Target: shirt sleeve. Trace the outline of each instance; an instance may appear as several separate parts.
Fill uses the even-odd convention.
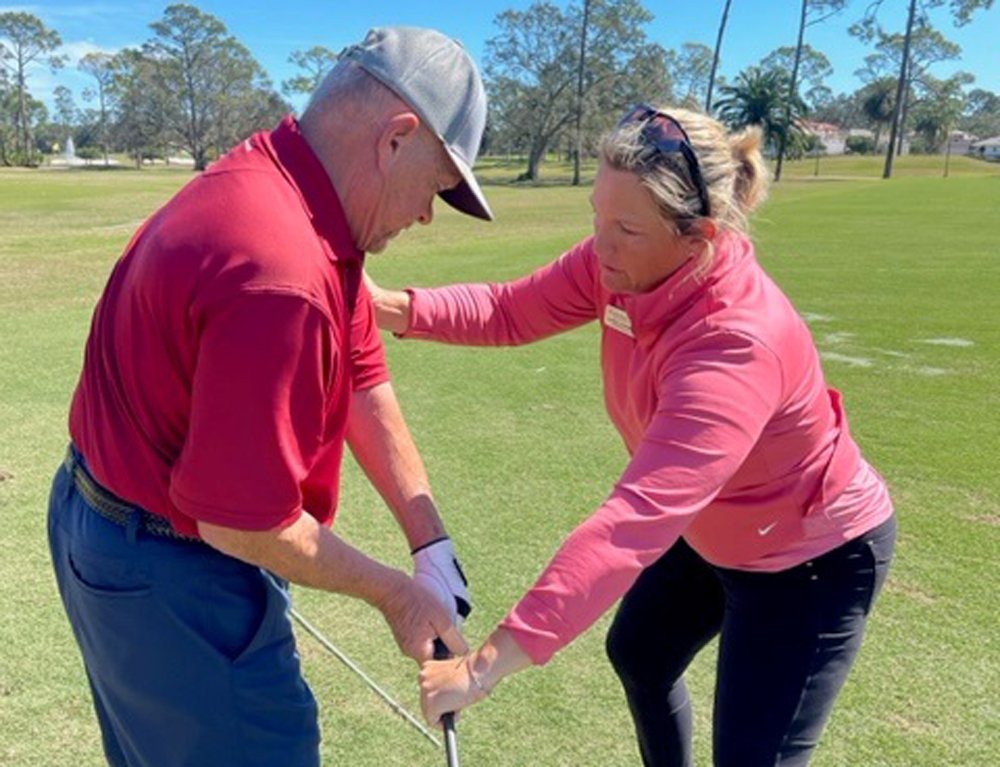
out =
[[[335,369],[338,344],[327,316],[303,296],[265,292],[246,292],[215,307],[204,318],[192,389],[190,422],[183,449],[171,472],[170,498],[182,513],[199,520],[243,530],[264,530],[292,524],[302,511],[301,481],[307,475],[322,446],[328,391]]]
[[[776,356],[756,342],[736,334],[722,332],[702,337],[697,347],[674,355],[669,368],[660,377],[657,411],[636,451],[608,499],[569,535],[534,585],[501,623],[536,664],[542,664],[588,628],[630,588],[642,570],[668,551],[699,511],[711,502],[744,461],[777,406],[781,390],[781,372]]]
[[[588,238],[553,262],[520,279],[506,283],[456,285],[433,289],[411,289],[410,323],[405,338],[426,338],[455,344],[493,346],[526,344],[581,325],[596,318],[598,309],[592,249]]]
[[[353,389],[357,391],[371,388],[390,379],[390,374],[386,361],[384,345],[376,323],[374,305],[368,288],[362,280],[359,285],[357,299],[351,323],[351,352]]]

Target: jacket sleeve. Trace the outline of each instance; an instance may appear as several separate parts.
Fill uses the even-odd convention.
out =
[[[411,303],[409,330],[403,337],[431,339],[454,344],[492,346],[526,344],[581,325],[596,318],[598,312],[597,281],[590,238],[579,244],[555,261],[522,278],[508,283],[456,285],[433,289],[410,289]]]
[[[654,562],[673,545],[689,523],[717,494],[746,458],[778,404],[781,390],[781,367],[772,352],[755,341],[733,333],[721,332],[700,337],[696,348],[674,354],[669,368],[659,376],[658,408],[630,462],[607,500],[568,536],[538,580],[501,623],[536,664],[542,664],[590,626],[630,588],[643,569]]]

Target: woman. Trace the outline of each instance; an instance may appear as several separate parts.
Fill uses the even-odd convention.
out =
[[[767,176],[756,128],[732,136],[710,117],[680,109],[667,112],[639,105],[604,139],[593,194],[594,234],[546,267],[510,284],[454,286],[432,290],[387,291],[372,285],[381,326],[407,337],[481,345],[525,344],[596,319],[602,322],[601,356],[607,410],[631,456],[607,500],[567,538],[537,582],[475,653],[451,661],[427,663],[421,673],[422,703],[429,722],[484,698],[505,676],[534,664],[544,664],[624,595],[607,640],[607,651],[627,695],[645,765],[690,765],[692,716],[682,673],[697,651],[720,634],[714,718],[714,758],[717,765],[799,765],[807,762],[859,648],[868,614],[887,573],[896,534],[892,505],[882,479],[861,457],[849,431],[840,396],[826,385],[809,331],[787,299],[757,264],[745,218],[766,196]]]

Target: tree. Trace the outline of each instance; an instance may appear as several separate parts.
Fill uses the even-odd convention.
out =
[[[929,153],[936,153],[943,145],[947,155],[950,155],[950,136],[962,113],[965,103],[964,87],[973,81],[973,76],[967,73],[960,72],[942,81],[929,75],[925,77],[921,97],[913,106],[913,123],[915,131],[921,139],[925,150]]]
[[[917,0],[909,0],[906,25],[902,45],[902,52],[897,83],[894,113],[890,130],[890,140],[886,155],[883,178],[891,178],[897,135],[902,135],[901,126],[901,118],[910,62],[910,51],[915,25],[919,19],[922,26],[929,26],[928,14],[930,10],[944,5],[946,0],[921,0],[919,16]],[[868,42],[882,31],[878,24],[878,14],[886,0],[872,0],[866,10],[864,17],[851,28],[851,33]],[[973,15],[978,9],[989,9],[993,4],[993,0],[947,0],[952,17],[956,26],[962,26],[970,22]]]
[[[99,130],[99,139],[105,166],[109,165],[108,150],[108,143],[109,133],[108,129],[109,95],[108,87],[114,77],[112,68],[113,56],[107,53],[99,52],[93,52],[85,55],[78,64],[78,69],[94,78],[97,88],[84,90],[84,99],[90,101],[96,98]]]
[[[158,62],[144,54],[142,50],[125,48],[115,55],[111,64],[112,77],[107,89],[115,104],[114,117],[111,132],[115,144],[133,158],[137,168],[141,168],[143,158],[162,154],[167,157],[168,127],[171,121],[168,117],[169,111],[175,107],[175,102],[161,87],[157,70]]]
[[[856,92],[849,94],[840,93],[821,100],[812,107],[810,114],[811,118],[818,121],[830,123],[845,127],[851,127],[856,126],[861,118],[861,112]]]
[[[583,71],[582,98],[578,96],[580,53],[584,9],[571,4],[565,13],[549,2],[536,2],[525,11],[504,11],[494,21],[500,32],[486,43],[485,70],[492,111],[492,127],[496,146],[528,151],[528,166],[519,180],[535,180],[546,150],[566,136],[582,103],[581,121],[583,138],[605,129],[641,89],[650,98],[658,98],[667,86],[662,47],[647,42],[643,27],[653,17],[635,0],[591,0],[588,12],[588,29]]]
[[[767,147],[775,151],[782,140],[787,140],[799,132],[796,126],[806,114],[806,106],[797,95],[790,95],[788,86],[789,75],[781,70],[764,71],[758,67],[749,67],[740,73],[733,85],[720,87],[721,98],[714,105],[721,119],[733,128],[741,128],[750,125],[759,125],[763,130]]]
[[[723,38],[727,22],[732,0],[725,0],[724,8],[717,35],[709,77],[705,101],[705,112],[710,114],[712,110],[712,98]]]
[[[247,48],[233,38],[222,41],[218,51],[212,90],[214,94],[209,112],[215,154],[222,154],[232,145],[245,136],[265,126],[270,127],[290,110],[290,106],[275,93],[271,83],[258,63]]]
[[[209,115],[211,96],[210,85],[214,76],[218,48],[225,37],[226,28],[219,20],[191,6],[179,4],[166,7],[163,19],[150,25],[157,37],[146,44],[145,52],[157,61],[158,86],[176,99],[177,109],[168,110],[173,129],[194,160],[196,170],[202,170],[207,166],[209,142]]]
[[[804,101],[809,104],[821,102],[831,97],[830,89],[824,84],[824,79],[833,73],[833,69],[826,55],[807,44],[803,44],[799,56],[798,65],[796,69],[796,47],[786,46],[777,48],[762,59],[760,65],[763,70],[780,69],[791,78],[794,73],[797,93],[802,93]]]
[[[891,77],[883,77],[864,86],[857,94],[862,114],[875,132],[874,143],[877,150],[883,128],[891,124],[895,110],[895,80]]]
[[[59,138],[61,144],[65,145],[72,134],[74,124],[77,118],[77,110],[72,92],[67,86],[59,85],[54,90],[55,119],[61,130]]]
[[[580,51],[577,69],[577,84],[575,122],[575,138],[574,167],[572,186],[580,186],[581,155],[583,143],[582,124],[584,109],[584,83],[586,68],[587,37],[592,0],[584,0],[583,15],[580,38]]]
[[[682,103],[694,108],[705,103],[707,95],[709,78],[712,68],[713,50],[704,44],[687,42],[682,45],[679,53],[672,50],[668,52],[666,63],[676,98]]]
[[[937,30],[918,20],[918,24],[911,37],[905,84],[896,149],[897,157],[901,154],[909,106],[914,96],[914,87],[921,85],[929,67],[933,64],[959,57],[961,49],[958,45],[948,40]],[[866,68],[875,71],[897,71],[900,67],[904,42],[902,35],[890,35],[879,33],[876,53],[866,57]]]
[[[959,128],[982,138],[987,138],[1000,135],[1000,94],[994,93],[988,90],[978,88],[970,91],[966,96],[965,107],[959,123]]]
[[[0,68],[0,164],[7,166],[11,164],[11,154],[16,134],[14,118],[16,110],[17,99],[9,80],[6,69]]]
[[[52,54],[62,43],[59,33],[45,26],[43,22],[34,15],[23,12],[0,12],[0,65],[12,76],[16,99],[14,110],[14,126],[24,164],[31,164],[33,153],[31,136],[32,112],[27,84],[27,68],[35,62],[46,63],[53,71],[63,66],[63,58]]]
[[[250,122],[241,118],[237,110],[249,108],[251,97],[262,98],[270,105],[276,100],[259,66],[245,47],[229,35],[224,23],[190,5],[176,4],[167,7],[161,20],[150,25],[156,36],[144,46],[144,54],[153,61],[156,84],[169,99],[164,113],[171,131],[194,160],[196,170],[205,170],[213,147],[218,150],[221,142],[235,135],[237,126],[245,129]],[[258,119],[260,114],[254,111],[253,118]]]
[[[801,0],[800,17],[796,48],[780,48],[764,59],[764,67],[780,67],[788,72],[789,90],[786,106],[790,105],[798,97],[799,89],[800,68],[805,64],[806,72],[802,72],[802,79],[811,81],[813,91],[822,87],[822,79],[833,71],[825,56],[803,43],[806,28],[839,13],[846,6],[846,0]],[[780,181],[787,140],[791,127],[791,114],[786,113],[786,129],[782,133],[779,142],[775,175],[775,181]],[[791,67],[787,65],[791,58]]]
[[[295,50],[289,56],[288,61],[305,71],[282,83],[282,92],[289,97],[299,94],[308,96],[314,92],[338,59],[337,53],[323,46],[316,45],[306,50]]]

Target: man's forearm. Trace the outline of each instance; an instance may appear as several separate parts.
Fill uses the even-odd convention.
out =
[[[403,417],[391,385],[385,383],[354,393],[348,429],[348,441],[355,457],[372,483],[391,509],[406,537],[410,547],[414,549],[446,534],[431,493],[426,471]]]
[[[293,583],[357,597],[379,608],[398,590],[400,579],[408,579],[405,574],[371,559],[339,538],[328,528],[320,524],[309,514],[303,513],[295,523],[283,529],[257,532],[240,530],[199,522],[199,533],[208,544],[228,555],[264,568]]]

